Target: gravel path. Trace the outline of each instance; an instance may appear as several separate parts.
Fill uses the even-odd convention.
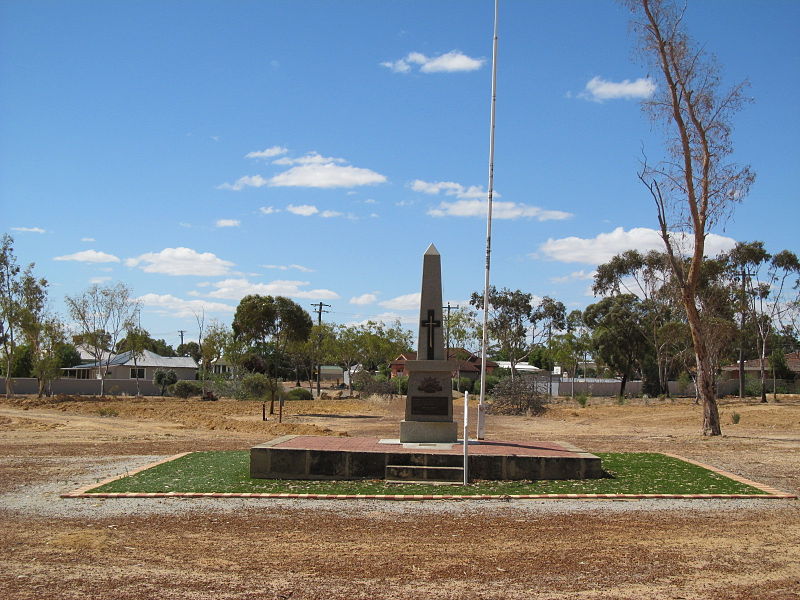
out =
[[[670,499],[648,500],[492,500],[406,501],[355,500],[255,499],[240,498],[210,499],[155,498],[151,499],[121,498],[108,499],[60,498],[61,494],[113,477],[117,477],[167,457],[151,456],[120,456],[104,459],[93,457],[54,457],[64,469],[72,472],[68,478],[24,485],[0,497],[0,507],[5,511],[19,515],[55,518],[108,518],[132,515],[136,516],[199,513],[239,513],[253,510],[274,509],[323,511],[341,515],[385,513],[390,519],[392,515],[411,513],[464,515],[489,511],[496,516],[515,513],[532,514],[596,513],[600,511],[611,513],[625,513],[635,511],[681,511],[708,512],[774,508],[792,501],[747,499],[743,500],[690,500]]]

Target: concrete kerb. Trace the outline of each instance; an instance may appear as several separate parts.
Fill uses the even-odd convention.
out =
[[[761,494],[526,494],[504,495],[464,495],[450,494],[446,495],[424,494],[324,494],[302,493],[250,493],[228,492],[135,492],[89,493],[90,490],[188,455],[193,453],[184,452],[129,471],[123,474],[100,481],[60,495],[63,499],[166,498],[220,498],[289,499],[324,500],[381,500],[396,501],[451,500],[459,501],[470,500],[590,500],[622,501],[660,499],[772,499],[798,500],[797,496],[717,468],[676,454],[668,453],[663,454],[698,466],[765,492]]]

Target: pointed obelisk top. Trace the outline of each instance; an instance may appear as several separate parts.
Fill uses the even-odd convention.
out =
[[[433,243],[431,243],[425,253],[426,257],[428,255],[440,255],[440,254],[437,249]]]
[[[420,318],[418,344],[418,360],[445,360],[442,330],[442,293],[441,256],[434,245],[430,244],[423,258],[423,265],[420,301]]]

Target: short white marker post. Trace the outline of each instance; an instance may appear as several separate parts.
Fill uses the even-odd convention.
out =
[[[468,406],[469,392],[465,391],[464,395],[463,440],[463,471],[464,475],[463,484],[467,486],[469,481],[468,464],[468,447],[469,443],[468,424],[469,404]]]

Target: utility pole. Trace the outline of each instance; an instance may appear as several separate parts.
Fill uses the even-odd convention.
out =
[[[186,332],[186,330],[178,330],[178,332],[180,336],[181,341],[181,345],[185,344],[184,343],[184,335]]]
[[[459,309],[461,306],[451,306],[450,302],[448,301],[447,305],[442,307],[443,309],[447,311],[446,324],[446,359],[449,360],[450,348],[450,317],[451,309]]]
[[[322,322],[322,313],[328,313],[329,311],[323,309],[323,307],[331,307],[331,305],[321,302],[316,303],[312,303],[311,305],[317,307],[316,311],[318,315],[318,326],[321,326]],[[316,380],[317,397],[321,396],[320,395],[321,389],[321,366],[319,362],[316,364],[317,370],[317,382]],[[317,351],[319,352],[320,339],[318,336],[317,343]]]

